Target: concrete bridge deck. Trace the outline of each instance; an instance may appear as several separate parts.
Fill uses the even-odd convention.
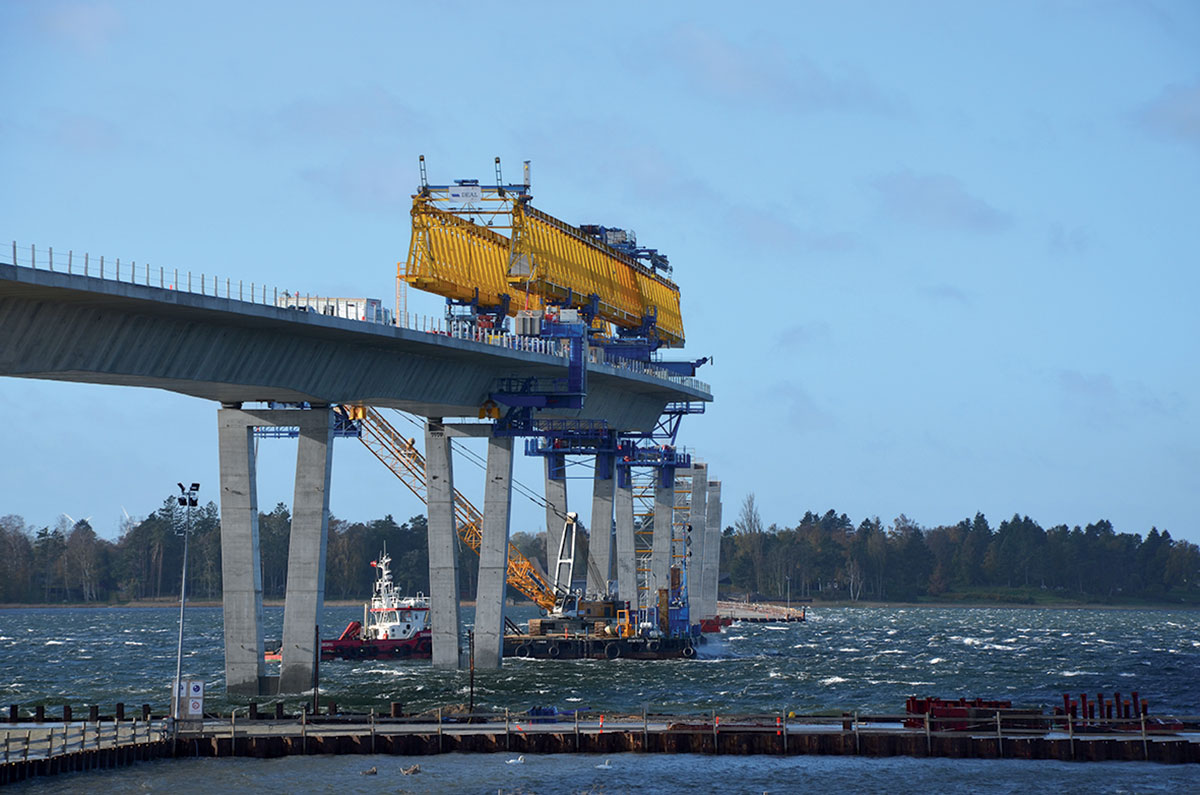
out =
[[[202,282],[187,275],[186,282],[203,293],[174,288],[165,274],[146,268],[139,283],[0,263],[0,375],[158,388],[226,403],[269,401],[323,404],[360,402],[434,417],[473,416],[500,377],[563,377],[567,362],[549,341],[497,335],[465,337],[452,331],[420,330],[333,317],[274,306],[274,294],[210,278]],[[707,386],[697,380],[594,363],[589,365],[587,404],[581,409],[551,415],[604,420],[618,430],[651,429],[666,403],[712,400]]]

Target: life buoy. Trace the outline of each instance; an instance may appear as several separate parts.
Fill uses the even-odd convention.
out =
[[[550,643],[547,649],[547,656],[553,659],[557,659],[561,655],[561,650],[560,646],[556,643]]]
[[[515,652],[517,657],[522,658],[528,658],[531,653],[530,647],[526,644],[522,644],[517,647]]]
[[[694,658],[696,654],[695,648],[689,645],[685,646],[682,652],[683,657],[689,659]]]
[[[660,641],[656,640],[650,640],[647,645],[647,650],[650,652],[655,653],[659,651],[661,647]]]
[[[620,645],[615,642],[610,642],[605,645],[604,652],[606,659],[612,660],[620,657],[621,653]]]

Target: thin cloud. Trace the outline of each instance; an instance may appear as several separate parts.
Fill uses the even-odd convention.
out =
[[[864,75],[853,73],[834,74],[825,70],[803,55],[784,51],[777,45],[754,47],[735,44],[727,39],[692,25],[686,25],[675,32],[665,50],[700,89],[731,101],[763,104],[800,113],[851,110],[885,113],[894,110],[894,104]]]
[[[105,3],[67,3],[60,5],[53,5],[41,14],[42,27],[54,36],[60,38],[70,48],[94,55],[106,50],[123,26],[123,19],[112,5]]]
[[[1050,228],[1048,235],[1048,248],[1051,253],[1059,256],[1074,255],[1080,255],[1086,253],[1089,247],[1090,240],[1087,231],[1080,227],[1068,228],[1059,223],[1055,223]]]
[[[296,143],[306,144],[314,142],[340,144],[359,143],[364,140],[384,140],[393,141],[399,137],[412,137],[429,126],[422,115],[387,90],[375,88],[334,97],[307,97],[295,99],[257,118],[240,115],[230,122],[245,137],[263,144]]]
[[[793,324],[781,330],[775,335],[774,344],[776,348],[787,350],[828,343],[831,336],[831,330],[829,324],[823,321]]]
[[[875,178],[870,184],[878,192],[884,211],[890,216],[900,221],[938,228],[952,229],[980,233],[994,233],[1008,228],[1012,222],[1011,217],[983,200],[968,193],[959,180],[951,176],[935,174],[925,175],[906,170]]]
[[[1200,79],[1190,84],[1167,86],[1158,97],[1148,103],[1135,113],[1135,119],[1142,128],[1159,137],[1180,142],[1200,151]]]
[[[925,287],[921,291],[929,297],[940,302],[956,303],[964,306],[968,306],[972,303],[969,295],[958,287],[945,283]]]

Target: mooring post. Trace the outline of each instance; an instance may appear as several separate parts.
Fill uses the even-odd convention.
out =
[[[437,711],[438,723],[438,737],[439,753],[443,752],[443,738],[442,715],[442,709],[440,706]]]
[[[719,754],[719,743],[718,734],[719,718],[714,709],[712,712],[713,721],[712,722],[712,731],[714,743],[714,754]]]
[[[998,748],[998,754],[1001,759],[1004,756],[1003,749],[1003,741],[1001,719],[1001,715],[998,710],[995,715],[996,719],[996,724]]]
[[[859,715],[858,711],[855,711],[853,721],[853,729],[855,740],[856,755],[861,755],[861,737],[859,731]]]
[[[642,736],[643,742],[642,751],[647,753],[648,749],[648,704],[644,703],[643,706],[643,729]]]
[[[924,725],[927,748],[927,755],[931,755],[931,736],[930,717],[930,713],[927,711],[924,716]],[[997,712],[997,717],[1000,715]]]
[[[372,706],[370,713],[370,725],[371,747],[372,754],[376,754],[376,741],[375,718],[375,711]]]
[[[302,754],[307,755],[307,735],[306,731],[307,721],[307,704],[304,704],[301,713],[302,746]]]
[[[505,713],[505,728],[506,746],[506,750],[511,750],[510,720],[509,708],[506,706]]]
[[[1072,761],[1075,759],[1075,744],[1073,732],[1073,721],[1069,713],[1065,713],[1065,719],[1067,723],[1070,755]]]
[[[1141,712],[1140,716],[1142,740],[1143,744],[1144,760],[1148,762],[1148,742],[1146,726],[1146,716],[1144,712]]]

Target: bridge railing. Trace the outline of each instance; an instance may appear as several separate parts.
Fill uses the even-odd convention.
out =
[[[120,258],[93,257],[87,251],[77,257],[72,250],[55,252],[52,246],[43,250],[32,244],[27,247],[12,241],[10,264],[38,269],[174,291],[178,291],[277,308],[287,308],[290,300],[295,311],[303,311],[323,299],[335,302],[335,298],[283,290],[261,283],[201,272],[196,273],[129,260],[123,263]],[[461,323],[449,322],[444,318],[404,312],[393,319],[390,325],[410,330],[477,342],[508,349],[569,358],[568,349],[554,340],[498,333]],[[679,376],[650,364],[625,360],[618,362],[597,362],[607,368],[640,373],[709,393],[709,385],[697,379]],[[379,325],[375,320],[340,318]]]

